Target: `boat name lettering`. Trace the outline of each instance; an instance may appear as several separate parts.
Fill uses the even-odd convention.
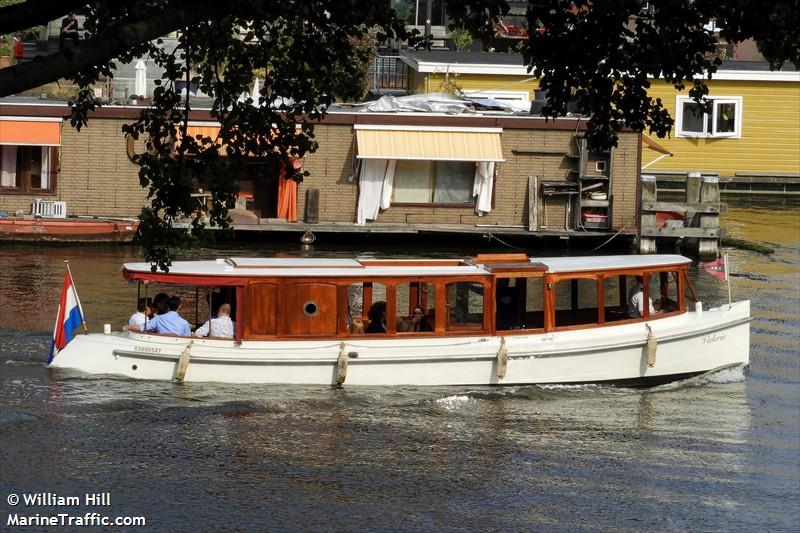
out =
[[[702,344],[711,344],[717,342],[723,341],[726,337],[726,335],[722,333],[712,333],[714,334],[705,335],[702,339]]]
[[[133,351],[144,353],[154,353],[156,354],[161,353],[162,349],[160,348],[151,347],[147,346],[135,346]]]

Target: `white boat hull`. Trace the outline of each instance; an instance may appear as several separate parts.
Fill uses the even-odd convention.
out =
[[[351,338],[320,340],[245,341],[240,345],[224,340],[196,339],[129,333],[79,335],[54,357],[51,367],[74,369],[93,374],[109,374],[149,380],[175,380],[180,354],[189,347],[190,359],[184,382],[336,384],[340,351],[348,353],[344,385],[494,385],[605,382],[657,383],[723,368],[749,364],[749,302],[743,301],[698,313],[693,312],[650,321],[587,329],[539,334],[506,336],[507,370],[504,377],[498,377],[498,365],[502,366],[501,337]],[[655,364],[648,367],[646,345],[648,324],[657,341]]]

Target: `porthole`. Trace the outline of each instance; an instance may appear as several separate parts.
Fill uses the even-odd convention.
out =
[[[303,313],[309,318],[317,316],[319,313],[319,308],[317,302],[311,300],[304,303],[303,308]]]
[[[138,366],[134,364],[131,368],[132,368],[132,370],[136,371],[138,368]]]

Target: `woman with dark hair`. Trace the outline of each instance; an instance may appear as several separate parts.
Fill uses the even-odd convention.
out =
[[[368,333],[387,333],[386,324],[386,309],[387,305],[385,301],[377,301],[372,304],[368,313],[369,324],[365,332]]]
[[[432,332],[433,330],[432,326],[426,321],[424,310],[419,306],[415,306],[412,311],[411,322],[412,326],[411,331],[416,332]]]

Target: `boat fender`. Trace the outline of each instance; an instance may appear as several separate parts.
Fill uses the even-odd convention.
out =
[[[191,356],[191,348],[194,341],[189,341],[186,347],[180,355],[175,375],[175,379],[178,383],[182,383],[185,377],[187,371]]]
[[[649,324],[645,324],[648,332],[647,337],[646,345],[646,349],[647,365],[651,368],[655,366],[656,358],[657,344],[657,340],[653,333],[651,328]]]
[[[506,346],[506,338],[502,337],[496,359],[496,375],[498,379],[503,379],[506,377],[508,360],[508,350]]]
[[[339,346],[339,352],[337,360],[337,364],[336,385],[341,386],[345,382],[347,371],[348,358],[348,354],[345,343],[341,342]]]

